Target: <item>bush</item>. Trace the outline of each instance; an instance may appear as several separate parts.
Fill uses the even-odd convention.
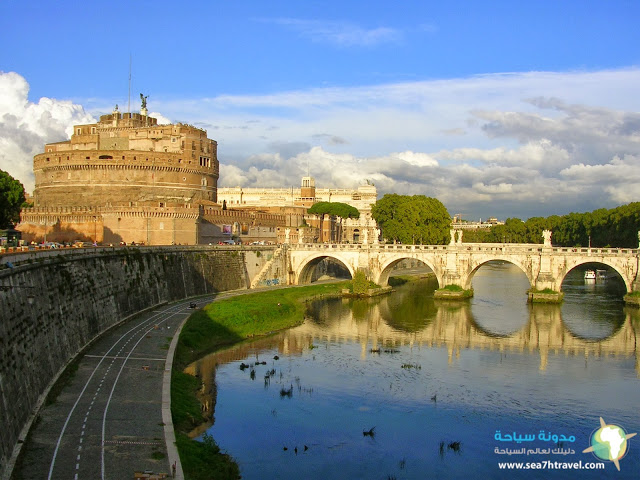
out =
[[[355,272],[352,282],[353,288],[353,293],[357,295],[366,293],[369,287],[369,282],[364,271],[360,269]]]

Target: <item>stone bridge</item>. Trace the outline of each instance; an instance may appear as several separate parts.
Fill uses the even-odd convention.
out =
[[[538,244],[511,244],[458,243],[447,245],[319,244],[297,244],[288,246],[289,266],[289,284],[309,283],[316,265],[328,257],[344,265],[352,275],[359,269],[363,269],[370,280],[380,285],[386,285],[392,269],[398,262],[409,259],[421,261],[433,271],[441,288],[450,285],[457,285],[469,290],[475,272],[484,264],[490,261],[506,261],[518,266],[526,275],[532,288],[540,290],[547,288],[559,292],[564,278],[574,268],[587,263],[601,263],[618,273],[624,282],[627,292],[640,291],[640,280],[638,276],[640,257],[640,249],[612,248],[577,248],[555,247]]]

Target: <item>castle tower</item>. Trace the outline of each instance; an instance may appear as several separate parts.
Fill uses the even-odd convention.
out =
[[[300,194],[300,201],[302,205],[310,207],[314,203],[316,202],[316,196],[315,179],[310,176],[306,176],[302,178]]]
[[[213,205],[217,200],[217,184],[219,176],[219,163],[217,157],[217,142],[208,138],[206,131],[190,125],[180,124],[158,125],[157,119],[146,115],[146,97],[141,96],[144,102],[140,113],[121,113],[116,106],[111,114],[103,115],[96,124],[75,125],[70,140],[45,145],[44,152],[35,156],[33,166],[35,178],[34,209],[23,209],[20,227],[24,238],[39,241],[44,237],[52,241],[92,240],[99,243],[142,242],[149,244],[197,243],[197,219],[200,205]]]

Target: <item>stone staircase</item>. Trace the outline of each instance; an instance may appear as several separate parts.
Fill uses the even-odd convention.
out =
[[[273,284],[262,282],[268,282],[273,276],[271,275],[272,271],[272,268],[276,262],[281,261],[282,258],[286,251],[286,247],[280,245],[274,252],[272,257],[263,267],[257,276],[252,280],[250,288],[253,289],[259,286],[272,286]],[[280,285],[280,279],[275,279],[275,285]]]

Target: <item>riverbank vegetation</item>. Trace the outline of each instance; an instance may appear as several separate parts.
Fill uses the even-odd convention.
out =
[[[611,209],[600,209],[585,213],[570,213],[564,216],[536,217],[530,218],[524,222],[517,218],[510,218],[506,220],[504,225],[497,225],[488,229],[464,230],[464,242],[499,243],[503,242],[514,243],[543,243],[542,230],[552,230],[552,245],[571,247],[597,247],[638,248],[638,232],[640,228],[640,202],[634,202]]]
[[[243,295],[214,302],[193,313],[182,329],[175,353],[171,387],[171,407],[176,439],[186,480],[233,479],[239,478],[239,470],[232,458],[221,452],[212,437],[205,437],[203,442],[190,439],[188,433],[206,420],[196,394],[201,386],[201,380],[183,372],[187,365],[209,353],[253,337],[262,336],[303,323],[306,307],[303,301],[321,296],[338,295],[345,286],[344,282],[274,290]]]
[[[458,285],[452,284],[454,285],[448,285],[442,288],[438,289],[434,292],[434,298],[439,299],[467,299],[473,297],[474,293],[473,289],[465,289]]]

